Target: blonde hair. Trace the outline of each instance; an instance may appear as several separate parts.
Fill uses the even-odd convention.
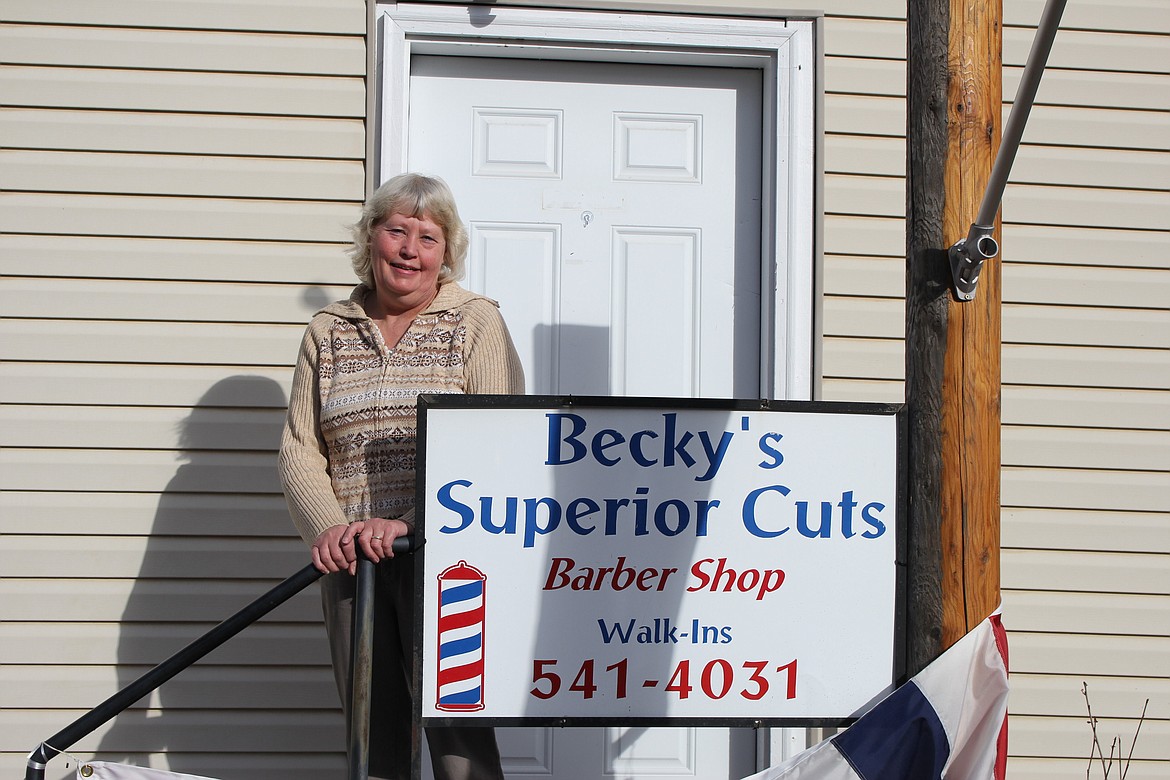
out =
[[[462,278],[468,245],[468,234],[459,217],[453,194],[447,184],[440,178],[411,173],[395,176],[380,186],[364,204],[361,217],[351,228],[353,240],[349,249],[353,270],[363,284],[374,290],[370,244],[371,232],[392,214],[431,219],[443,230],[445,245],[444,260],[438,276],[440,284]]]

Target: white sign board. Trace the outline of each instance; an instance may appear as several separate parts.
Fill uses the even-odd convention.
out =
[[[733,402],[663,401],[658,405],[631,405],[630,400],[519,398],[487,404],[468,396],[439,396],[420,401],[420,521],[425,539],[418,581],[421,603],[421,717],[426,723],[464,718],[544,720],[603,719],[609,722],[673,719],[751,722],[848,718],[895,680],[898,529],[900,506],[900,406],[784,403],[766,411]]]

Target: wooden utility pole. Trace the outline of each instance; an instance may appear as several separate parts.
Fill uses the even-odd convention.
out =
[[[906,393],[910,432],[908,562],[908,672],[913,675],[990,613],[999,604],[1001,287],[998,261],[985,264],[974,300],[959,302],[952,293],[947,249],[963,238],[977,215],[1001,136],[1001,0],[908,0],[908,43]]]

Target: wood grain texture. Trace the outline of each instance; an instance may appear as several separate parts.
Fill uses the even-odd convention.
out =
[[[1001,284],[996,263],[984,266],[975,301],[959,304],[952,299],[945,250],[965,235],[977,212],[1000,139],[1001,8],[997,0],[954,0],[948,3],[923,0],[909,4],[906,373],[911,442],[910,489],[910,671],[914,673],[996,608],[999,600],[999,429]]]
[[[943,245],[944,170],[947,154],[947,50],[945,30],[949,29],[950,6],[939,0],[910,0],[908,7],[908,33],[906,289],[906,325],[905,364],[909,443],[909,484],[907,656],[908,674],[915,674],[942,651],[943,545],[941,515],[942,382],[949,314],[946,299],[949,282]]]
[[[943,648],[951,646],[999,605],[999,532],[1001,285],[998,259],[985,263],[975,299],[962,304],[948,298],[949,324],[945,362],[943,431],[943,536],[948,546],[943,547]],[[1000,0],[952,0],[948,57],[948,144],[944,214],[944,246],[950,246],[966,234],[978,211],[1000,141],[1002,12]]]

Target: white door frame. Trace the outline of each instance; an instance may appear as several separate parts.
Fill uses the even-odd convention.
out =
[[[410,61],[413,54],[501,57],[532,57],[645,64],[700,65],[759,69],[763,75],[762,224],[762,267],[761,398],[811,400],[816,376],[816,290],[821,247],[818,137],[820,126],[817,31],[815,19],[757,19],[498,7],[490,5],[451,6],[422,3],[398,3],[378,6],[378,168],[381,181],[406,170]]]

